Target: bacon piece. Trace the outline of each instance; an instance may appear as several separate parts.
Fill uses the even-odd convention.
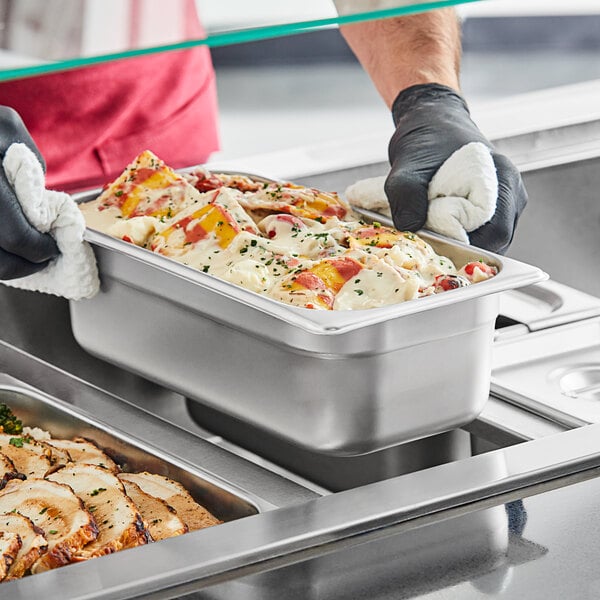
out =
[[[274,213],[287,213],[299,217],[311,219],[323,222],[333,217],[344,220],[350,213],[350,208],[334,193],[329,193],[288,183],[282,184],[274,183],[264,187],[256,193],[244,195],[240,202],[247,211],[266,211]]]
[[[350,256],[340,256],[321,260],[307,269],[286,278],[277,289],[276,296],[290,303],[310,308],[324,308],[332,311],[336,295],[348,280],[357,275],[364,267],[360,262]]]

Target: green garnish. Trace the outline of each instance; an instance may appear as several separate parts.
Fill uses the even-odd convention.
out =
[[[9,434],[21,434],[23,429],[22,423],[14,414],[10,408],[5,403],[0,403],[0,431]]]

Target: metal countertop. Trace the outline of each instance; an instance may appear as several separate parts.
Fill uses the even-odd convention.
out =
[[[193,536],[184,536],[171,545],[162,543],[146,548],[143,557],[131,550],[126,569],[118,555],[95,561],[94,578],[73,567],[70,580],[77,595],[69,596],[57,578],[60,571],[28,579],[24,588],[11,593],[11,598],[35,597],[45,589],[44,597],[77,598],[176,597],[191,590],[202,597],[267,598],[285,591],[285,597],[324,598],[348,597],[351,589],[364,591],[363,597],[385,597],[400,579],[407,595],[420,595],[429,587],[457,586],[457,581],[475,581],[505,564],[511,548],[510,522],[503,504],[526,494],[596,476],[600,463],[599,425],[569,431],[546,424],[546,430],[531,428],[533,437],[543,432],[547,437],[358,488],[310,500],[310,492],[301,492],[296,504],[202,532],[203,544]],[[9,343],[18,341],[21,347],[34,343],[42,358],[106,388],[185,428],[211,439],[211,435],[191,423],[184,409],[184,399],[85,355],[70,338],[66,302],[50,297],[2,289],[2,332]],[[3,343],[0,363],[8,372],[67,400],[94,406],[91,399],[76,398],[75,390],[47,376],[53,368],[37,360],[34,369],[24,353]],[[505,420],[497,409],[503,405],[491,400],[492,411],[479,425],[499,431],[493,423]],[[505,443],[521,441],[529,436],[504,424]],[[177,449],[192,456],[191,438],[182,437]],[[518,559],[527,562],[545,555],[532,545],[532,553]],[[243,484],[261,488],[260,478],[251,473]],[[424,575],[430,569],[442,569],[447,575],[431,579]],[[417,562],[406,558],[416,552]]]

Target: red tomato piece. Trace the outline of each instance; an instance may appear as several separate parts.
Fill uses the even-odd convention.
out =
[[[326,287],[322,279],[313,273],[309,271],[303,271],[302,273],[298,274],[294,282],[309,290],[322,289]]]
[[[478,262],[474,262],[468,263],[464,266],[464,271],[467,275],[472,276],[476,267],[483,272],[490,276],[493,276],[497,274],[497,268],[485,263],[477,261]]]
[[[328,261],[338,272],[343,279],[347,281],[359,273],[363,267],[359,262],[352,258],[347,257],[336,259],[331,259]]]

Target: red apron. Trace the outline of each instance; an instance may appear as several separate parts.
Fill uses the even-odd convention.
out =
[[[103,184],[114,178],[141,150],[150,149],[173,168],[202,163],[218,148],[216,83],[208,48],[198,47],[193,49],[138,57],[74,70],[0,83],[0,104],[13,107],[20,114],[47,162],[47,184],[50,188],[72,190]]]

